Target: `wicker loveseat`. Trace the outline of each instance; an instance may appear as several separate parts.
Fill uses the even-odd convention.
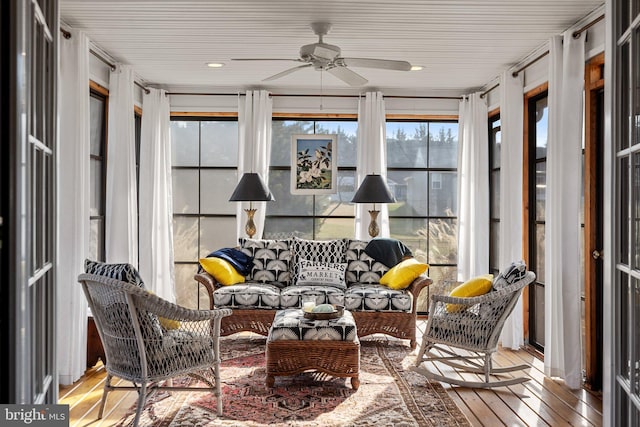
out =
[[[222,319],[221,335],[225,336],[244,331],[250,331],[267,336],[277,310],[302,306],[301,295],[314,294],[317,304],[327,303],[341,305],[351,312],[356,322],[359,337],[380,333],[410,341],[411,348],[416,348],[416,305],[419,293],[432,282],[426,274],[421,274],[407,288],[396,290],[380,284],[380,278],[391,268],[365,253],[368,241],[352,239],[323,240],[285,239],[240,239],[240,250],[254,259],[252,271],[245,278],[245,282],[224,287],[206,272],[195,274],[195,279],[207,289],[212,308],[232,308],[232,315]],[[301,280],[300,262],[309,260],[344,265],[344,286],[338,287]]]

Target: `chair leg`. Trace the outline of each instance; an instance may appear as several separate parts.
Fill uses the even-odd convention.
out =
[[[222,400],[222,396],[220,378],[220,365],[221,361],[220,358],[219,337],[216,335],[214,335],[214,354],[215,358],[214,365],[215,392],[217,403],[217,415],[221,416],[223,411]],[[221,319],[215,319],[215,326],[217,331],[219,331]]]
[[[486,353],[485,356],[484,366],[484,370],[485,382],[488,383],[490,382],[490,377],[489,377],[492,370],[492,357],[491,353]]]
[[[215,387],[215,392],[217,403],[217,414],[218,416],[222,415],[223,410],[222,399],[221,387],[220,378],[220,362],[221,361],[217,360],[214,367]]]
[[[134,427],[137,427],[139,422],[140,417],[143,410],[146,399],[146,390],[147,386],[146,382],[143,382],[140,387],[138,391],[139,395],[137,408],[136,413],[133,424]]]
[[[429,351],[432,346],[432,344],[427,344],[428,339],[423,339],[421,343],[420,348],[416,357],[415,366],[419,366],[424,360],[424,358],[425,354]]]
[[[111,374],[107,374],[103,391],[103,393],[100,406],[98,415],[98,419],[102,418],[106,402],[108,392],[112,390],[111,383],[112,376]]]

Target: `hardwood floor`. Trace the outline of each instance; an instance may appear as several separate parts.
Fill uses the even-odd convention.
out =
[[[526,374],[531,380],[519,385],[499,388],[492,390],[476,390],[443,384],[449,395],[466,416],[472,425],[492,427],[497,426],[602,426],[602,403],[601,396],[586,390],[569,390],[562,381],[545,378],[543,371],[543,362],[526,350],[514,351],[501,349],[494,357],[494,365],[501,366],[526,363],[530,368],[517,374]],[[61,387],[59,391],[59,403],[70,405],[70,426],[109,426],[115,424],[136,401],[138,395],[133,392],[113,392],[109,394],[103,420],[98,420],[97,416],[106,374],[102,363],[98,362],[96,366],[88,370],[79,381],[70,386]],[[450,368],[439,364],[430,367],[443,373],[450,372]],[[464,374],[464,378],[473,380],[473,374]],[[419,332],[424,326],[424,321],[419,321]]]

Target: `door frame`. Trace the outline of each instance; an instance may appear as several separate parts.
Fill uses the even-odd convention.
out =
[[[593,255],[594,251],[603,251],[603,224],[602,220],[603,210],[603,196],[598,190],[601,186],[598,170],[602,173],[602,165],[598,169],[598,161],[603,162],[603,146],[602,133],[604,124],[602,119],[604,111],[598,117],[597,112],[598,92],[604,91],[604,52],[587,61],[585,68],[585,138],[584,161],[584,278],[585,300],[585,341],[584,345],[585,357],[585,386],[593,390],[600,390],[602,386],[602,325],[603,321],[602,304],[602,262],[602,258],[594,259]]]

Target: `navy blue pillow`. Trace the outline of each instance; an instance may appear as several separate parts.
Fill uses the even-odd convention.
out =
[[[397,239],[385,238],[375,238],[370,241],[365,248],[364,252],[372,258],[390,268],[392,268],[405,258],[413,256],[411,250],[405,245]]]
[[[207,255],[207,258],[212,257],[216,257],[228,261],[241,275],[246,276],[250,273],[253,267],[253,260],[254,258],[235,248],[222,248]],[[201,272],[201,266],[199,270]]]

